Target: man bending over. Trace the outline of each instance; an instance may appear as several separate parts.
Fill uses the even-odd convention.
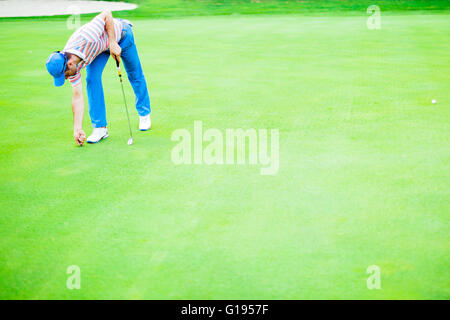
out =
[[[87,139],[87,143],[95,143],[108,137],[104,94],[101,77],[110,54],[118,61],[122,58],[127,74],[135,95],[135,106],[140,117],[139,129],[143,131],[150,129],[151,125],[150,112],[151,112],[149,96],[146,82],[134,40],[131,23],[125,20],[113,18],[111,12],[105,11],[98,15],[90,22],[82,26],[74,32],[61,52],[57,51],[51,54],[46,63],[47,70],[54,78],[54,86],[62,86],[67,78],[70,82],[73,90],[72,101],[74,136],[76,143],[81,146],[85,142],[86,136],[82,128],[82,124],[84,109],[84,99],[82,91],[81,71],[85,66],[87,74],[86,78],[89,109],[93,132]]]

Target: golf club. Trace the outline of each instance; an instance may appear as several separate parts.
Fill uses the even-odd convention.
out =
[[[116,60],[116,64],[121,85],[125,106],[128,122],[129,129],[130,133],[130,138],[129,138],[127,143],[128,145],[132,145],[133,143],[133,139],[130,121],[127,105],[125,95],[124,90],[121,73],[119,60],[115,59]]]

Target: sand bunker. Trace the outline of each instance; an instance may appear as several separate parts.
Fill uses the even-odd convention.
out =
[[[0,0],[0,17],[16,17],[39,16],[46,16],[91,13],[100,12],[106,9],[111,11],[130,10],[137,8],[136,4],[120,2],[98,1],[47,0]]]

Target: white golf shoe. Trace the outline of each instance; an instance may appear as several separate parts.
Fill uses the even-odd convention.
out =
[[[139,130],[142,131],[146,131],[150,129],[151,127],[151,121],[150,114],[146,116],[140,116],[139,126]]]
[[[106,127],[102,127],[98,128],[94,128],[92,134],[87,138],[87,142],[90,143],[96,143],[103,139],[109,138],[108,137],[109,135]]]

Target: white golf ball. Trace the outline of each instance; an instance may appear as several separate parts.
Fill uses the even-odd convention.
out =
[[[434,98],[432,101],[432,104],[436,104],[436,100]]]

